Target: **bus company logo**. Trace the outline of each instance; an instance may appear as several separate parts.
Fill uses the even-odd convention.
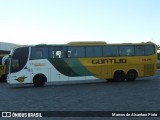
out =
[[[92,64],[114,64],[127,63],[127,60],[124,58],[120,59],[100,59],[92,60]]]
[[[46,66],[45,63],[32,63],[30,64],[36,66],[34,67]]]
[[[14,80],[17,80],[19,82],[24,82],[24,79],[28,77],[22,76]]]
[[[2,112],[2,117],[11,117],[11,112]]]

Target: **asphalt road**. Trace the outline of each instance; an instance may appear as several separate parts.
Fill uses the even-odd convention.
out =
[[[91,83],[78,83],[74,82],[70,83],[54,83],[47,85],[44,87],[37,88],[30,84],[24,85],[10,85],[6,83],[0,83],[0,111],[160,111],[160,77],[159,75],[147,78],[140,78],[133,82],[107,82],[103,81],[99,82],[92,81]],[[117,118],[111,118],[114,120]],[[137,117],[132,119],[138,119]],[[84,119],[89,119],[88,117]],[[96,117],[92,119],[97,119]],[[77,118],[81,120],[81,118]],[[66,119],[68,118],[63,118]],[[129,118],[124,118],[127,119]]]

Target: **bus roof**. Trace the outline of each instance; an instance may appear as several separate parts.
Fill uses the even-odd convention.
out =
[[[44,44],[30,45],[25,45],[17,46],[12,49],[15,49],[21,47],[35,47],[33,46],[40,47],[44,47],[55,46],[59,47],[57,46],[103,46],[107,45],[105,46],[109,45],[107,46],[114,45],[118,45],[116,46],[125,45],[123,46],[128,45],[132,45],[130,46],[135,45],[156,45],[156,44],[151,42],[147,43],[149,42],[145,43],[144,42],[140,43],[110,43],[108,44],[104,41],[82,41],[76,42],[77,41],[73,42],[70,42],[66,44]]]
[[[78,42],[74,41],[76,42],[72,41],[74,42],[70,42],[66,45],[74,45],[72,46],[79,45],[77,46],[86,45],[104,45],[108,44],[104,41],[76,41]]]
[[[154,43],[110,43],[112,44],[108,44],[111,45],[157,45]]]
[[[108,44],[104,41],[74,41],[76,42],[72,41],[74,42],[70,42],[65,45],[72,46],[85,46],[92,45],[90,46],[95,45],[155,45],[155,43],[149,42],[143,43],[145,42],[139,43],[110,43]]]

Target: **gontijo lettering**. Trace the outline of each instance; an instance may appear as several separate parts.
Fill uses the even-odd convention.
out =
[[[127,60],[124,58],[120,59],[96,59],[92,60],[92,64],[116,64],[123,63],[127,63]]]

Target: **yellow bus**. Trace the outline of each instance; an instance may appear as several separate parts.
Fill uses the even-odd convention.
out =
[[[111,81],[134,81],[138,77],[152,76],[156,73],[157,57],[157,46],[153,43],[133,43],[113,44],[109,44],[105,42],[95,42],[97,41],[89,42],[85,42],[71,42],[67,44],[53,45],[39,45],[18,47],[14,48],[10,56],[9,73],[7,78],[7,82],[11,84],[26,83],[32,83],[36,86],[44,86],[45,82],[64,81],[89,80],[90,79],[103,79]]]
[[[3,62],[3,60],[6,55],[5,54],[1,54],[0,57],[0,82],[6,82],[7,73],[7,69],[5,68],[7,68],[5,62],[4,64],[5,60]]]

